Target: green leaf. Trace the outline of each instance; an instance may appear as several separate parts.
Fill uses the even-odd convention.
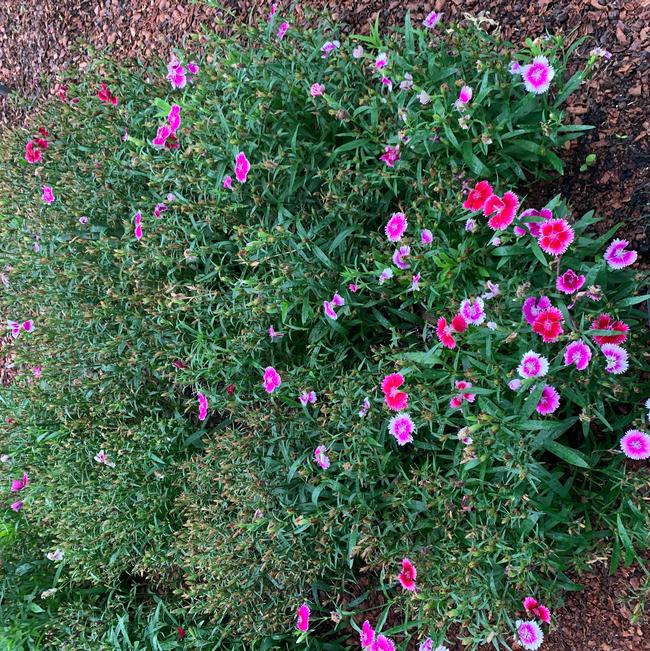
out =
[[[547,441],[542,445],[546,450],[554,454],[561,459],[572,465],[588,469],[590,466],[580,453],[568,447],[558,443],[555,441]]]

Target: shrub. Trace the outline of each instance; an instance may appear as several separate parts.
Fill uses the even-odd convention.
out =
[[[14,605],[48,585],[60,591],[46,613],[11,622],[14,637],[47,627],[53,644],[120,645],[130,636],[173,649],[174,627],[183,621],[196,648],[207,648],[215,634],[227,648],[288,644],[299,604],[311,603],[314,644],[336,649],[365,618],[400,639],[444,638],[450,625],[461,625],[467,645],[510,640],[523,596],[534,594],[553,604],[597,544],[612,546],[612,566],[633,561],[636,547],[647,544],[647,475],[615,450],[623,431],[641,425],[635,409],[648,394],[640,352],[642,273],[611,270],[602,256],[617,227],[597,239],[589,233],[594,214],[575,219],[558,196],[545,206],[557,222],[547,222],[542,211],[490,228],[487,217],[461,207],[471,186],[487,178],[494,207],[509,190],[562,169],[556,150],[582,129],[565,124],[561,105],[589,71],[564,79],[569,55],[560,36],[528,42],[521,52],[474,24],[415,30],[409,22],[390,36],[356,36],[324,57],[321,48],[335,33],[321,29],[276,36],[277,24],[237,28],[234,37],[201,36],[192,55],[179,52],[168,70],[174,78],[193,56],[202,64],[182,89],[171,90],[162,70],[127,69],[97,58],[88,75],[68,89],[68,101],[46,106],[39,118],[51,132],[41,163],[24,162],[25,133],[9,133],[1,154],[2,249],[11,265],[3,305],[12,320],[34,319],[35,332],[21,332],[15,346],[17,377],[4,396],[12,477],[27,469],[31,478],[22,512],[9,514],[5,600]],[[412,443],[397,445],[380,386],[392,373],[401,373],[415,430]],[[610,374],[597,338],[614,334],[603,313],[627,324],[628,374]],[[532,95],[509,66],[546,55],[556,71],[550,91]],[[563,329],[558,338],[521,314],[525,299],[547,296]],[[527,350],[548,358],[548,373],[509,387]],[[560,257],[549,254],[554,244],[530,233],[556,225],[576,235]],[[419,569],[415,595],[399,587],[396,577],[405,556]],[[580,339],[591,363],[582,372],[564,363],[565,348]],[[555,283],[569,268],[585,278],[580,293],[566,294]],[[396,245],[384,230],[394,213],[405,214],[408,226]],[[240,151],[252,164],[245,183],[231,177]],[[14,575],[28,561],[36,584],[24,591]],[[65,549],[65,560],[54,570],[42,555],[53,548]],[[270,366],[280,375],[281,385],[270,394],[262,381]],[[468,305],[487,315],[446,326]],[[332,465],[324,470],[315,463],[314,450],[324,444]],[[209,417],[197,423],[197,395],[206,397]],[[41,202],[41,185],[53,187],[55,203]],[[457,104],[462,87],[473,89],[471,100]],[[159,129],[181,115],[174,135]],[[103,448],[114,468],[93,459]],[[381,53],[388,53],[388,66],[376,67]],[[313,390],[316,402],[298,400]]]

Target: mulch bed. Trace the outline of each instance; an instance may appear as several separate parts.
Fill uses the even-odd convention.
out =
[[[475,0],[438,0],[429,4],[394,0],[341,0],[336,3],[312,0],[308,5],[347,25],[346,31],[365,31],[378,13],[382,25],[399,24],[408,8],[416,22],[433,8],[458,21],[466,13],[484,12],[499,24],[505,36],[517,45],[527,37],[562,32],[570,42],[585,34],[592,39],[578,49],[574,66],[581,63],[595,45],[613,52],[613,60],[571,98],[567,109],[576,123],[594,124],[597,128],[562,152],[566,167],[565,177],[530,188],[530,194],[540,205],[560,191],[578,216],[593,208],[603,219],[601,230],[621,221],[625,224],[620,232],[645,256],[650,252],[647,215],[650,196],[650,117],[647,110],[650,80],[650,4],[645,0],[539,0],[535,1],[493,0],[488,3]],[[88,52],[77,45],[87,43],[98,49],[111,49],[115,56],[136,57],[149,63],[167,55],[171,47],[180,45],[187,34],[209,27],[224,10],[197,5],[187,0],[39,0],[35,2],[0,1],[0,82],[35,102],[53,91],[57,73],[72,66],[86,67]],[[600,564],[591,575],[580,579],[586,591],[567,595],[565,607],[557,612],[555,626],[543,648],[547,651],[637,651],[650,648],[650,625],[634,624],[634,608],[645,577],[638,568],[621,569],[611,578]],[[223,0],[222,5],[240,20],[252,20],[268,14],[269,2]],[[0,125],[21,125],[26,113],[5,101],[0,84]],[[595,153],[598,161],[584,173],[578,169],[589,153]],[[9,383],[10,376],[1,358],[0,383]],[[300,24],[307,19],[299,6],[293,21]]]

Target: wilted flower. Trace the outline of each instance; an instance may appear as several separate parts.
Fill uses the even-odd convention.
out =
[[[517,74],[521,74],[522,70],[522,67],[519,62],[513,60],[510,64],[508,69],[510,73],[511,74],[515,75]]]
[[[63,559],[64,555],[64,551],[58,549],[52,552],[48,552],[46,555],[47,558],[52,561],[60,561]]]
[[[142,227],[141,223],[142,219],[141,211],[137,211],[134,217],[134,236],[138,241],[142,239],[143,235]]]
[[[393,87],[392,81],[390,78],[386,77],[382,77],[381,81],[382,85],[386,86],[387,87],[389,92],[392,91],[392,85]]]
[[[333,320],[337,320],[338,316],[336,313],[332,304],[330,301],[324,301],[323,303],[323,307],[325,315],[329,318]]]
[[[601,47],[596,47],[591,50],[590,53],[591,56],[601,57],[607,60],[612,59],[612,53],[605,49]]]
[[[393,275],[393,270],[390,268],[385,268],[381,273],[379,277],[379,284],[381,285],[387,280],[392,278],[394,274]]]
[[[314,404],[317,398],[316,394],[313,390],[308,392],[304,392],[299,396],[299,400],[304,407],[309,403]]]
[[[636,460],[644,460],[650,458],[650,435],[639,430],[631,429],[625,433],[620,442],[621,449],[628,458]]]
[[[370,401],[368,397],[365,397],[363,403],[362,407],[359,412],[359,417],[364,417],[368,411],[371,407],[371,405]]]
[[[472,233],[476,231],[477,229],[477,223],[474,219],[470,218],[468,218],[465,223],[465,230]]]
[[[107,466],[112,468],[115,467],[115,463],[109,459],[104,450],[102,449],[95,455],[94,460],[99,463]]]
[[[428,93],[427,94],[424,90],[419,93],[418,98],[419,102],[423,105],[427,105],[431,102],[431,98]]]
[[[18,492],[22,490],[29,485],[29,478],[27,473],[24,473],[22,478],[12,480],[11,485],[11,489],[10,487],[11,492]]]
[[[106,83],[102,82],[100,85],[100,89],[97,94],[97,97],[104,103],[109,103],[113,105],[118,105],[118,100],[110,91],[107,87]]]
[[[413,291],[417,291],[420,289],[419,285],[421,278],[421,274],[418,273],[413,275],[411,281],[411,290]]]
[[[23,508],[24,504],[24,502],[20,500],[19,500],[9,505],[11,506],[10,507],[13,511],[18,512]]]
[[[499,284],[493,282],[489,280],[485,283],[489,291],[481,295],[481,298],[488,300],[495,298],[500,295],[500,291]]]
[[[400,90],[409,90],[413,85],[413,78],[411,74],[407,72],[406,72],[404,76],[404,81],[403,79],[400,83]]]
[[[268,330],[268,334],[272,341],[273,340],[284,336],[284,334],[275,331],[273,326],[271,325]]]
[[[79,223],[84,225],[88,223],[89,219],[88,217],[84,215],[85,216],[80,216],[78,222],[79,220]]]
[[[348,290],[352,293],[356,293],[358,290],[358,288],[357,284],[353,283],[349,283],[348,286]]]
[[[325,470],[330,467],[330,461],[327,455],[327,448],[323,445],[319,445],[315,450],[314,455],[315,461],[321,468]]]
[[[585,276],[576,274],[573,270],[569,269],[567,271],[556,279],[556,286],[557,290],[567,294],[572,294],[578,291],[584,284],[585,280]]]
[[[537,94],[543,93],[547,91],[554,76],[555,72],[548,60],[545,56],[536,56],[532,62],[521,69],[521,74],[524,81],[525,88],[530,92]]]
[[[636,251],[625,249],[629,244],[629,240],[615,239],[609,246],[604,254],[604,258],[607,263],[612,269],[619,270],[633,264],[637,259],[638,255]]]
[[[157,220],[162,218],[162,213],[168,210],[168,208],[166,204],[162,203],[158,203],[154,208],[154,216]]]

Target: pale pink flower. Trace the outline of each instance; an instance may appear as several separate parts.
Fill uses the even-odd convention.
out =
[[[162,213],[168,210],[168,208],[166,204],[162,203],[158,203],[154,208],[154,216],[157,220],[162,218]]]
[[[545,56],[538,56],[533,59],[531,63],[522,68],[521,73],[527,91],[537,94],[545,93],[550,87],[550,83],[554,77],[555,71]]]
[[[472,233],[476,231],[477,229],[477,221],[472,218],[468,218],[465,223],[465,231],[468,232]]]
[[[489,291],[481,295],[481,298],[488,300],[495,298],[500,295],[500,291],[499,284],[493,282],[489,280],[485,283],[488,290]]]
[[[10,320],[7,321],[7,326],[10,330],[13,338],[18,338],[20,335],[21,329],[21,325],[17,322]]]
[[[513,60],[510,64],[508,69],[510,73],[510,74],[514,75],[521,74],[522,70],[522,65],[518,62]]]
[[[166,201],[171,202],[175,201],[176,198],[174,194],[173,193],[169,193],[166,197]]]
[[[314,456],[316,462],[323,470],[327,470],[330,466],[330,461],[327,455],[327,449],[325,445],[320,445],[315,449]]]
[[[522,386],[522,382],[520,379],[516,378],[509,381],[508,386],[511,390],[516,391]]]
[[[419,291],[420,288],[419,285],[421,278],[421,274],[418,273],[413,275],[411,281],[411,291]]]
[[[304,632],[308,631],[309,627],[310,608],[309,608],[308,604],[304,603],[298,608],[296,627],[300,631]]]
[[[64,551],[58,549],[50,553],[49,551],[46,555],[46,556],[49,560],[57,562],[62,560],[64,557]]]
[[[601,57],[607,60],[612,59],[612,53],[605,49],[601,47],[594,47],[590,52],[590,56]]]
[[[199,407],[199,421],[203,421],[206,419],[208,411],[208,401],[206,396],[202,392],[197,392],[197,395]]]
[[[362,628],[360,634],[360,644],[363,650],[367,649],[373,645],[375,640],[375,632],[367,619],[363,623]]]
[[[277,371],[276,371],[274,367],[269,366],[265,368],[263,379],[263,383],[266,391],[270,394],[276,389],[280,387],[281,383],[281,378]]]
[[[426,105],[430,103],[431,99],[430,95],[423,90],[419,93],[418,98],[419,101],[422,105]]]
[[[386,86],[389,92],[391,92],[393,86],[392,81],[390,78],[386,77],[382,77],[381,81],[382,85]]]
[[[379,70],[380,70],[387,66],[388,62],[388,54],[386,53],[381,53],[376,57],[375,64],[375,68]]]
[[[639,430],[631,429],[625,433],[620,442],[621,449],[628,458],[636,460],[644,460],[650,458],[650,435]]]
[[[364,49],[360,44],[353,49],[352,54],[353,58],[358,59],[364,56]]]
[[[493,321],[489,321],[486,323],[486,327],[491,330],[496,330],[497,328],[497,323]]]
[[[95,454],[94,460],[99,463],[107,466],[113,468],[115,467],[115,463],[109,459],[107,455],[103,449],[101,449],[96,456]]]
[[[299,396],[299,400],[304,407],[309,403],[314,404],[317,399],[316,393],[313,390],[308,392],[305,391]]]
[[[55,197],[52,189],[50,186],[44,185],[42,188],[42,199],[46,204],[50,205],[55,201]]]
[[[484,309],[484,302],[482,298],[477,298],[472,301],[468,299],[463,300],[460,305],[460,313],[467,323],[478,326],[482,324],[486,317]]]
[[[365,397],[361,408],[358,415],[363,418],[371,407],[371,405],[370,401],[368,397]]]
[[[315,83],[311,85],[310,90],[310,95],[313,97],[318,97],[323,95],[325,91],[325,89],[324,85],[317,83]]]
[[[279,27],[277,34],[277,39],[282,40],[286,34],[287,31],[289,27],[289,23],[287,22],[283,22]]]
[[[576,274],[572,269],[568,269],[565,273],[557,277],[556,282],[556,286],[557,290],[567,294],[572,294],[578,291],[585,283],[585,276]]]
[[[228,175],[224,177],[223,181],[223,185],[226,189],[233,190],[232,181],[233,181],[232,176]]]
[[[520,644],[528,651],[536,651],[541,645],[544,639],[543,633],[539,625],[533,621],[527,621],[517,620],[515,624]]]
[[[601,351],[606,359],[606,372],[613,374],[621,374],[627,371],[629,365],[628,360],[628,354],[626,350],[617,344],[606,343],[601,346]]]
[[[399,249],[395,251],[392,257],[392,261],[399,269],[404,270],[410,268],[409,264],[405,262],[405,258],[410,255],[410,247],[407,245],[402,245]]]
[[[338,317],[331,302],[329,301],[324,301],[323,304],[323,308],[325,315],[329,318],[333,320],[337,320]]]
[[[251,166],[246,156],[243,152],[239,152],[236,157],[235,162],[235,174],[237,181],[241,183],[245,183],[247,179],[247,176]]]
[[[340,47],[340,42],[336,40],[332,41],[327,41],[321,48],[322,58],[326,58],[330,56],[331,53]]]
[[[541,396],[536,408],[537,412],[542,415],[546,415],[554,413],[558,408],[560,404],[560,396],[556,389],[550,385],[545,385]]]
[[[432,243],[433,241],[433,236],[432,232],[428,229],[423,229],[421,232],[421,244],[424,245],[428,245]]]
[[[409,90],[413,85],[413,78],[411,74],[407,72],[404,76],[404,81],[403,79],[400,83],[400,90]]]
[[[587,367],[592,356],[590,348],[581,340],[570,343],[566,348],[564,358],[564,364],[568,366],[575,363],[577,370],[583,371]]]
[[[517,370],[520,377],[527,379],[541,377],[545,376],[548,372],[549,364],[548,360],[544,357],[533,351],[528,351],[523,356]]]
[[[399,241],[404,234],[408,226],[408,222],[404,213],[398,212],[392,214],[385,227],[385,233],[389,241],[394,242]]]
[[[87,224],[89,222],[89,218],[87,216],[83,215],[79,217],[79,223],[83,225]]]
[[[629,244],[628,240],[618,239],[614,239],[607,249],[604,255],[604,258],[607,263],[612,269],[619,270],[633,264],[637,259],[638,255],[636,251],[625,249]]]
[[[434,28],[438,23],[442,17],[442,13],[432,11],[427,15],[422,24],[428,29]]]
[[[392,278],[394,274],[393,275],[393,270],[389,268],[385,268],[381,273],[379,277],[379,284],[381,285],[387,280]]]
[[[392,418],[389,423],[389,431],[395,438],[398,444],[402,446],[413,441],[413,434],[415,430],[415,426],[410,416],[403,411]]]
[[[348,290],[352,293],[356,293],[358,290],[358,288],[357,284],[353,283],[349,283],[348,286]]]

